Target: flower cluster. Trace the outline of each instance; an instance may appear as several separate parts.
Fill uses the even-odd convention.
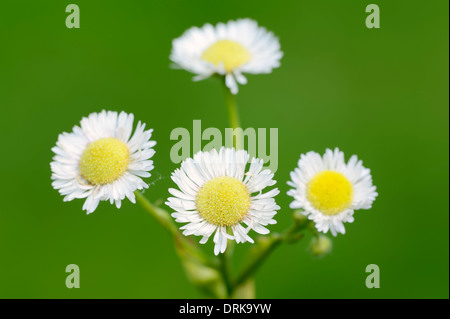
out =
[[[280,209],[275,200],[280,190],[271,187],[275,184],[274,173],[264,167],[264,160],[251,157],[246,150],[223,147],[219,150],[200,151],[191,158],[186,158],[172,174],[172,179],[179,189],[170,188],[166,205],[173,210],[171,215],[176,222],[185,224],[180,228],[184,235],[201,236],[200,243],[205,243],[213,236],[215,256],[226,251],[228,239],[237,243],[254,242],[249,231],[265,235],[270,232],[268,226],[276,223],[275,216]],[[57,145],[51,149],[55,154],[51,166],[53,185],[64,197],[64,202],[78,198],[85,199],[83,208],[88,214],[94,212],[100,201],[108,201],[120,208],[122,199],[128,198],[131,202],[135,203],[135,191],[149,187],[143,179],[151,176],[155,142],[151,140],[152,129],[147,129],[145,124],[138,122],[133,134],[133,114],[102,111],[83,118],[79,126],[74,126],[72,132],[59,134]],[[302,154],[288,184],[291,188],[287,194],[293,198],[289,208],[298,210],[315,224],[317,231],[334,235],[345,233],[344,223],[353,223],[355,210],[370,208],[377,195],[370,172],[354,154],[346,163],[343,151],[326,149],[323,155],[313,152]],[[179,67],[196,74],[195,80],[203,79],[215,74],[222,76],[226,85],[234,95],[238,92],[237,83],[244,85],[247,81],[243,73],[269,73],[280,65],[282,54],[278,40],[273,34],[248,18],[214,26],[207,24],[200,28],[192,27],[179,38],[174,40],[170,59]]]

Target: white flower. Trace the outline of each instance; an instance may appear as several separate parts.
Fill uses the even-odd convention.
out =
[[[108,201],[120,208],[122,200],[126,197],[135,204],[135,196],[133,191],[149,187],[140,177],[149,177],[153,167],[153,161],[149,159],[156,153],[152,147],[157,143],[150,140],[153,130],[145,130],[145,124],[138,122],[135,132],[131,137],[133,126],[133,114],[120,113],[104,110],[100,113],[93,113],[81,120],[80,126],[74,126],[72,133],[63,133],[59,135],[56,146],[51,149],[56,154],[51,162],[52,180],[52,186],[59,191],[61,195],[65,195],[64,201],[70,201],[76,198],[86,198],[83,208],[88,214],[93,212],[97,207],[100,201]]]
[[[287,184],[295,189],[288,190],[288,194],[295,199],[289,206],[294,209],[304,209],[303,214],[314,221],[318,230],[326,234],[329,229],[335,237],[338,233],[345,234],[344,222],[353,222],[354,210],[371,208],[373,202],[377,196],[376,187],[372,185],[372,178],[369,169],[363,167],[362,162],[354,154],[346,164],[343,153],[337,148],[333,151],[328,148],[322,158],[317,152],[308,152],[306,155],[302,154],[298,163],[298,167],[291,174],[291,180]]]
[[[241,84],[246,84],[247,80],[241,73],[259,74],[264,73],[271,73],[272,69],[279,67],[283,54],[280,50],[278,38],[264,28],[258,26],[257,22],[250,19],[240,19],[223,24],[219,23],[215,26],[206,23],[202,28],[194,27],[190,28],[180,37],[174,40],[170,57],[177,67],[182,68],[197,75],[193,80],[201,80],[209,77],[214,74],[224,75],[226,84],[234,95],[238,92],[237,82]]]
[[[276,204],[274,198],[279,192],[276,188],[262,194],[263,189],[276,183],[273,179],[274,174],[267,169],[262,170],[263,160],[253,158],[249,161],[249,154],[245,151],[222,147],[218,153],[215,149],[208,152],[200,152],[182,162],[181,167],[172,173],[172,178],[181,190],[173,189],[168,190],[174,197],[168,198],[167,205],[177,212],[171,213],[176,222],[188,223],[180,228],[186,236],[190,235],[203,236],[199,243],[205,244],[215,231],[214,240],[215,246],[214,251],[216,255],[225,251],[228,239],[234,240],[239,243],[248,241],[254,243],[247,233],[252,229],[259,234],[268,234],[269,230],[264,226],[277,223],[273,218],[279,208]],[[247,163],[250,164],[247,171]],[[226,232],[231,229],[231,233]]]

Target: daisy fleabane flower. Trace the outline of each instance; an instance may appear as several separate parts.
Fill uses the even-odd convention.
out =
[[[257,22],[248,18],[215,25],[207,24],[200,28],[193,27],[185,31],[183,35],[173,41],[172,50],[170,57],[175,66],[196,74],[193,80],[201,80],[216,74],[225,76],[225,83],[234,95],[238,92],[238,83],[242,85],[248,83],[243,73],[259,74],[264,73],[271,73],[272,69],[280,67],[280,60],[283,56],[278,39],[273,33],[268,31],[263,27],[258,26]]]
[[[277,183],[273,179],[274,174],[268,169],[263,169],[263,160],[250,157],[246,151],[222,147],[218,152],[214,149],[208,152],[201,151],[181,163],[181,167],[172,172],[172,179],[178,186],[180,190],[170,188],[169,192],[175,197],[169,197],[166,204],[175,211],[172,215],[178,223],[188,223],[181,227],[184,235],[204,236],[199,242],[204,245],[213,234],[214,250],[215,256],[226,251],[227,239],[234,240],[238,243],[249,242],[254,242],[247,233],[251,230],[261,234],[268,234],[269,230],[265,226],[277,223],[273,218],[279,208],[274,199],[279,192],[277,188],[262,194],[262,190]]]
[[[344,222],[354,222],[354,211],[360,209],[370,209],[374,200],[378,195],[376,188],[372,183],[372,177],[369,169],[365,168],[355,154],[345,164],[344,153],[335,148],[334,152],[328,148],[323,156],[315,152],[310,152],[302,154],[298,162],[298,167],[291,174],[291,180],[287,184],[293,188],[287,193],[295,199],[289,206],[294,209],[303,209],[303,214],[315,222],[317,230],[326,234],[329,229],[335,237],[338,233],[345,234]]]
[[[63,201],[70,201],[76,198],[86,198],[83,208],[88,214],[93,212],[97,207],[100,201],[109,201],[119,209],[126,196],[131,202],[135,203],[134,191],[149,187],[141,178],[150,177],[150,172],[154,168],[151,158],[155,152],[153,148],[157,142],[150,140],[153,129],[145,130],[145,125],[139,121],[132,136],[134,115],[103,110],[99,113],[93,113],[81,120],[80,126],[74,126],[72,133],[63,133],[59,135],[56,146],[51,149],[56,154],[51,162],[52,180],[52,186],[65,196]]]

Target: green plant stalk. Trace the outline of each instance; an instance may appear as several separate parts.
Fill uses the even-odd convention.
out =
[[[295,219],[293,225],[287,230],[281,234],[274,233],[271,237],[261,237],[261,238],[257,246],[253,248],[253,254],[248,263],[243,268],[233,283],[232,287],[234,289],[252,277],[274,250],[283,242],[290,243],[294,243],[303,238],[303,234],[298,232],[309,226],[309,222],[300,221]]]
[[[259,247],[255,249],[251,259],[244,267],[235,280],[232,285],[233,289],[237,288],[247,280],[252,277],[255,272],[263,263],[268,257],[271,253],[282,241],[282,237],[278,234],[274,234],[268,238],[264,245],[259,245]]]
[[[179,234],[178,228],[174,224],[172,219],[168,213],[163,209],[153,204],[139,191],[135,191],[137,202],[141,204],[141,205],[149,214],[155,218],[157,222],[165,228],[171,235],[176,236]]]
[[[238,109],[235,96],[231,93],[230,89],[226,86],[225,81],[225,77],[223,77],[223,88],[226,106],[230,125],[233,130],[236,134],[236,138],[235,143],[233,140],[233,144],[236,149],[243,149],[243,142],[244,142],[242,134],[242,129],[240,125],[240,122]]]
[[[225,284],[228,296],[231,296],[233,289],[231,280],[230,275],[231,275],[230,266],[232,251],[229,246],[228,249],[223,253],[219,255],[220,262],[219,269],[222,275],[223,280]]]
[[[203,263],[208,266],[212,266],[217,267],[217,263],[211,260],[203,254],[196,244],[195,244],[183,235],[181,233],[174,223],[169,213],[165,210],[151,203],[141,192],[137,191],[135,193],[137,200],[141,205],[150,215],[156,219],[158,223],[164,227],[174,238],[175,242],[180,248],[194,256]]]

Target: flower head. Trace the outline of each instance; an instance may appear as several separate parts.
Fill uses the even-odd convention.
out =
[[[245,151],[222,147],[218,153],[215,149],[208,152],[200,152],[182,162],[181,167],[173,172],[172,179],[178,186],[180,190],[174,189],[168,189],[173,196],[165,203],[175,211],[172,215],[176,222],[188,223],[181,227],[185,236],[190,235],[203,236],[199,243],[205,243],[215,233],[213,240],[215,244],[214,252],[216,255],[225,251],[228,239],[234,240],[238,243],[243,242],[253,242],[248,233],[252,228],[255,232],[266,235],[270,231],[264,226],[277,223],[273,218],[279,208],[276,204],[274,198],[279,192],[276,188],[262,194],[263,189],[276,183],[273,179],[273,174],[267,169],[263,170],[263,160],[253,158],[249,161],[250,155]]]
[[[362,162],[354,154],[346,164],[343,153],[337,147],[334,151],[327,149],[323,157],[314,152],[308,152],[306,155],[302,154],[298,163],[298,167],[291,174],[291,180],[287,184],[295,189],[288,190],[288,194],[295,199],[289,206],[294,209],[304,209],[303,213],[316,223],[316,227],[319,231],[327,233],[329,229],[335,237],[338,233],[345,234],[344,222],[353,222],[354,211],[360,209],[369,209],[377,196],[376,187],[372,185],[372,178],[369,169],[363,167]]]
[[[132,136],[134,114],[120,113],[104,110],[99,113],[93,113],[81,120],[80,126],[74,126],[72,133],[63,133],[59,135],[56,146],[51,149],[56,154],[51,162],[52,180],[52,186],[65,196],[63,201],[70,201],[76,198],[86,198],[83,208],[88,214],[93,212],[101,201],[109,200],[111,204],[115,203],[118,209],[121,205],[121,201],[126,197],[134,204],[135,198],[133,191],[149,187],[140,177],[149,177],[154,163],[150,159],[155,153],[153,147],[156,143],[150,139],[153,130],[145,130],[145,124],[138,122],[135,132]]]
[[[249,73],[253,74],[268,73],[280,66],[280,60],[283,54],[280,50],[280,45],[278,40],[273,34],[262,27],[258,26],[257,22],[250,19],[241,19],[234,21],[230,21],[225,24],[220,22],[215,26],[206,23],[202,28],[194,27],[190,28],[180,37],[174,40],[170,59],[179,67],[196,74],[193,80],[199,80],[207,78],[214,74],[225,75],[225,83],[234,95],[238,92],[237,83],[246,84],[247,80],[242,73]]]

